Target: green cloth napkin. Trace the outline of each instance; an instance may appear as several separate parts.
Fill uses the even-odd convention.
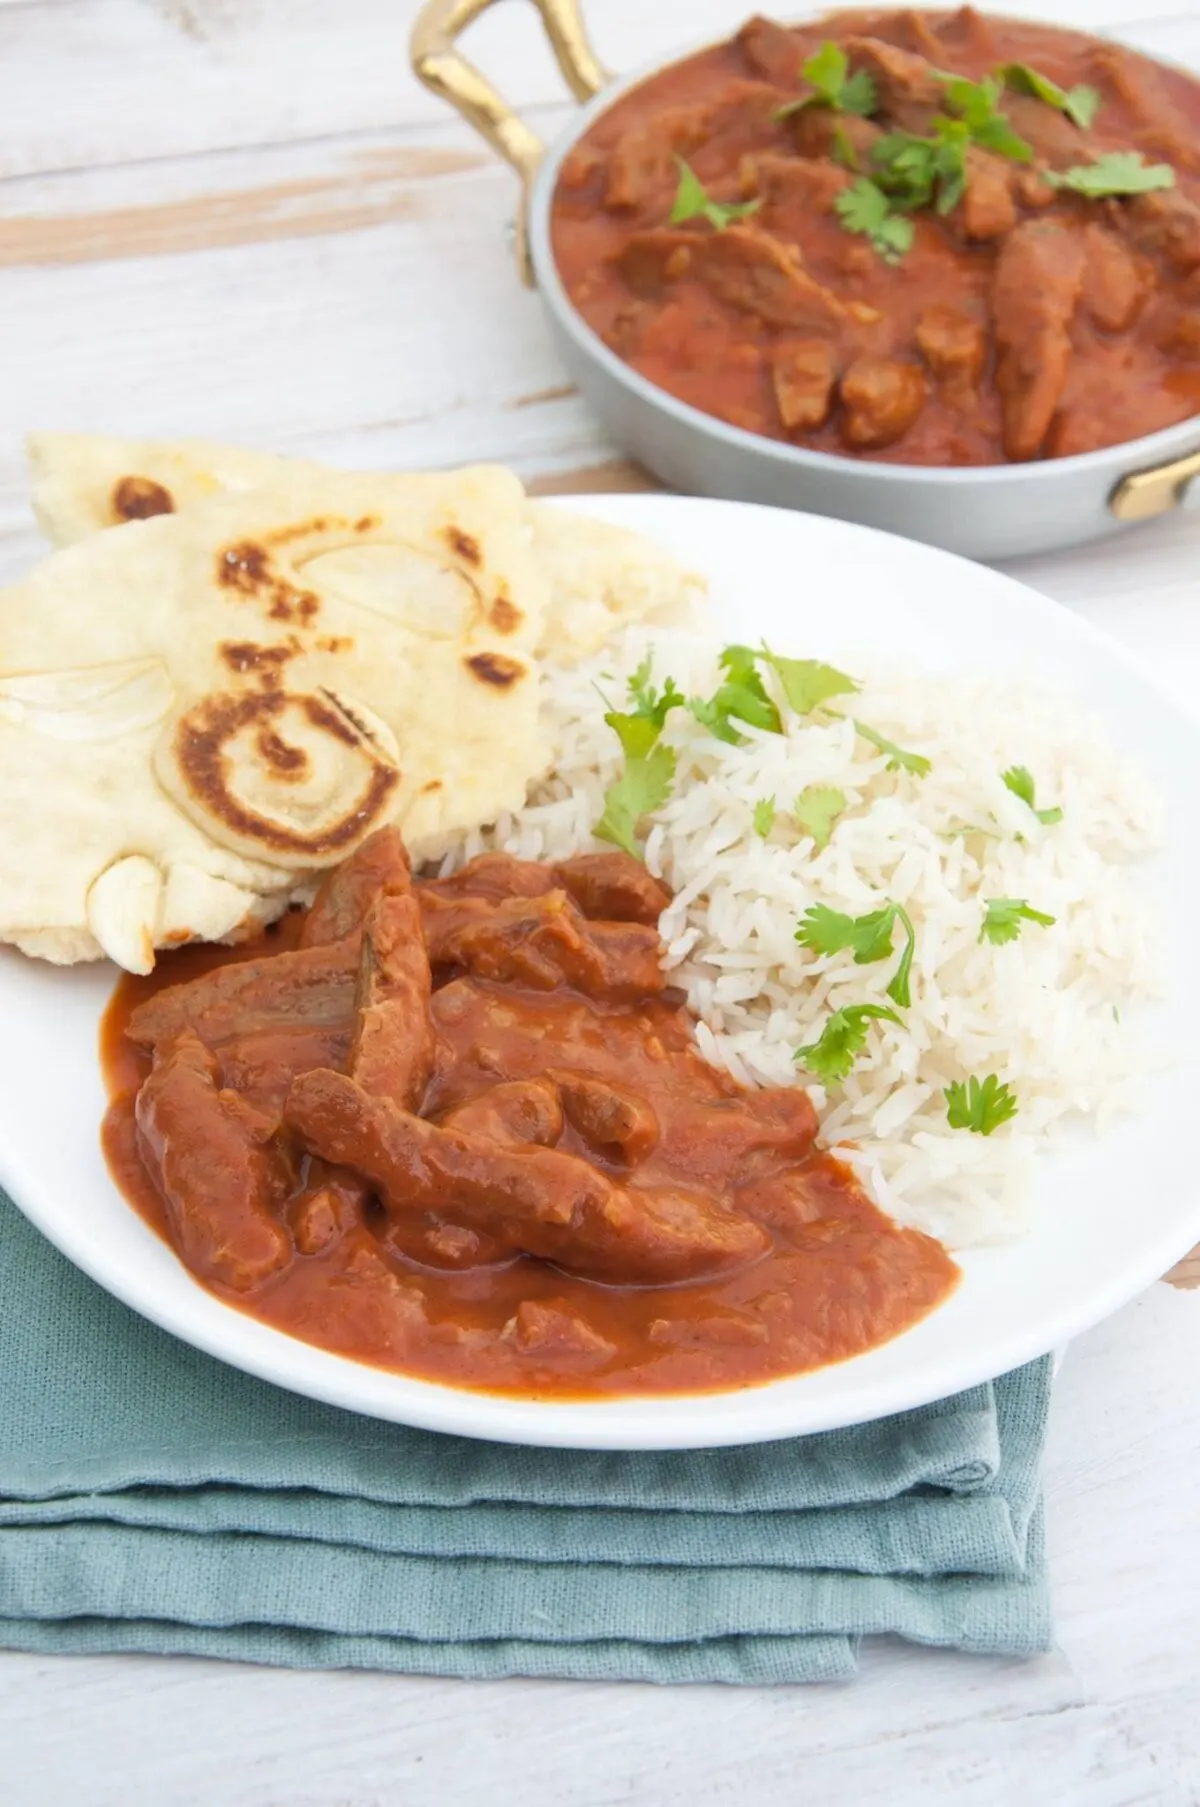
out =
[[[469,1677],[508,1675],[755,1683],[830,1680],[852,1675],[860,1636],[881,1633],[977,1652],[1024,1656],[1046,1649],[1050,1622],[1037,1480],[1051,1383],[1048,1359],[935,1405],[846,1431],[737,1449],[662,1454],[534,1450],[447,1437],[365,1419],[281,1391],[202,1355],[129,1312],[67,1263],[0,1193],[0,1645],[35,1651],[184,1653],[287,1665],[368,1667]]]

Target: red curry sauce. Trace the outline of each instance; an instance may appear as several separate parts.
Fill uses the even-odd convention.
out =
[[[584,319],[622,360],[669,394],[743,430],[814,449],[908,464],[958,467],[1081,453],[1170,427],[1200,410],[1200,82],[1133,52],[1078,33],[966,9],[953,13],[845,12],[792,28],[753,18],[729,41],[668,67],[614,102],[564,160],[552,207],[553,252],[566,290]],[[899,132],[930,139],[946,111],[944,72],[980,82],[1008,64],[1025,64],[1066,90],[1086,85],[1100,100],[1087,130],[1035,95],[1003,91],[997,106],[1032,155],[1026,162],[973,145],[966,153],[964,193],[943,216],[930,204],[911,212],[912,247],[891,263],[838,211],[855,182],[878,176],[879,144]],[[1174,186],[1132,198],[1083,198],[1046,180],[1118,151],[1173,170]],[[850,72],[870,77],[876,98],[869,118],[819,104],[778,119],[780,106],[812,92],[800,66],[826,43],[842,46]],[[683,160],[713,201],[754,208],[720,227],[700,216],[670,224]]]
[[[699,1058],[688,1014],[662,983],[653,914],[664,901],[644,869],[614,853],[547,868],[489,855],[453,879],[410,887],[398,839],[385,830],[340,869],[306,917],[295,912],[252,949],[197,948],[165,955],[149,978],[122,977],[105,1017],[101,1052],[111,1100],[102,1140],[116,1183],[203,1283],[225,1301],[305,1341],[383,1367],[448,1383],[542,1399],[709,1391],[753,1384],[859,1353],[913,1325],[953,1289],[958,1270],[937,1242],[893,1225],[866,1198],[847,1170],[817,1147],[815,1115],[800,1089],[748,1092]]]

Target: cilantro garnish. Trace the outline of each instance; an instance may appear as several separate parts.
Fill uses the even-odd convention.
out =
[[[939,133],[927,139],[902,130],[886,134],[873,145],[871,157],[877,185],[885,192],[891,205],[906,213],[932,206],[941,214],[948,213],[961,198],[965,182],[964,156],[968,130],[962,122],[941,119]]]
[[[667,713],[674,708],[684,706],[686,700],[672,678],[667,677],[661,694],[650,681],[652,666],[651,655],[647,654],[628,680],[629,695],[635,706],[634,712],[638,717],[650,720],[659,730],[664,725]]]
[[[891,952],[891,940],[896,908],[890,904],[881,909],[855,918],[818,903],[807,910],[795,932],[795,940],[818,954],[831,955],[847,949],[853,950],[856,964],[866,964],[887,958]]]
[[[1063,820],[1063,811],[1057,807],[1043,810],[1036,808],[1036,795],[1034,779],[1027,768],[1014,765],[1002,773],[1002,781],[1007,789],[1024,803],[1043,825],[1053,825]]]
[[[856,719],[854,725],[857,734],[887,756],[886,769],[890,771],[904,770],[915,776],[924,777],[932,770],[932,762],[925,756],[902,748],[864,723]]]
[[[831,151],[834,160],[849,170],[857,172],[860,167],[858,153],[844,128],[838,124],[832,132]]]
[[[944,216],[960,202],[966,185],[966,151],[973,145],[1018,162],[1032,162],[1032,147],[1017,134],[999,106],[1004,84],[992,76],[977,84],[958,76],[939,72],[949,113],[935,115],[928,136],[898,130],[883,135],[871,150],[871,175],[852,184],[837,197],[834,205],[847,230],[866,236],[884,261],[895,263],[911,248],[915,229],[907,215],[930,206]]]
[[[993,77],[987,77],[978,84],[964,78],[951,76],[944,79],[947,103],[965,130],[970,142],[1015,161],[1026,163],[1033,161],[1033,148],[1016,133],[1010,122],[997,106],[1003,95],[1003,82]],[[933,122],[934,135],[943,135],[945,126],[955,123],[938,116]],[[950,133],[951,139],[957,138],[958,134]]]
[[[607,709],[604,719],[617,735],[625,755],[625,771],[604,793],[604,811],[594,831],[597,837],[611,842],[636,857],[642,858],[637,836],[640,820],[667,799],[675,773],[676,757],[672,750],[657,743],[669,711],[684,704],[684,698],[670,677],[660,693],[651,682],[651,659],[648,654],[631,676],[627,686],[633,710],[625,712]]]
[[[834,207],[847,231],[866,237],[883,261],[896,264],[912,246],[915,230],[911,220],[894,211],[890,199],[872,178],[861,176],[835,197]]]
[[[754,832],[765,840],[770,834],[777,818],[776,799],[772,796],[757,800],[753,814],[753,824]]]
[[[711,199],[690,166],[681,159],[676,158],[680,174],[678,187],[669,217],[669,224],[678,225],[694,218],[703,218],[717,231],[756,212],[762,204],[759,198],[737,203],[721,203]]]
[[[1046,171],[1046,180],[1056,188],[1070,190],[1088,198],[1129,196],[1172,188],[1175,184],[1175,171],[1167,164],[1147,164],[1137,152],[1112,152],[1100,156],[1090,164],[1071,167],[1062,172]]]
[[[798,715],[806,716],[832,696],[859,691],[859,685],[852,677],[818,660],[798,660],[781,657],[764,646],[761,657],[775,672],[789,707]]]
[[[842,1007],[828,1018],[817,1041],[795,1049],[795,1057],[824,1084],[831,1085],[845,1079],[865,1045],[869,1022],[874,1019],[901,1023],[897,1013],[889,1007],[869,1004]]]
[[[767,693],[756,665],[757,655],[752,648],[731,644],[720,655],[719,663],[726,676],[712,698],[687,698],[687,707],[697,721],[718,738],[730,744],[739,744],[742,737],[733,725],[735,720],[771,732],[782,733],[782,724],[778,709]]]
[[[829,842],[834,824],[846,806],[847,800],[843,792],[835,786],[809,785],[798,795],[793,806],[793,813],[802,831],[811,836],[816,852],[823,851]]]
[[[886,991],[898,1005],[907,1008],[911,1002],[909,979],[915,943],[915,932],[910,918],[903,907],[890,902],[882,908],[855,918],[820,904],[810,906],[795,932],[797,942],[820,954],[831,955],[844,950],[852,950],[856,964],[869,964],[888,958],[892,951],[892,936],[895,923],[900,922],[906,935],[906,944],[896,972]]]
[[[965,1083],[955,1083],[945,1088],[948,1120],[951,1126],[987,1136],[1018,1113],[1017,1100],[1007,1085],[1000,1082],[996,1074],[990,1074],[981,1081],[973,1076]]]
[[[642,818],[663,803],[669,795],[676,768],[675,753],[668,747],[657,744],[644,754],[626,757],[625,771],[605,792],[603,813],[594,831],[598,838],[611,842],[637,858],[643,858],[638,839],[638,827]]]
[[[1005,65],[997,73],[999,79],[1013,92],[1032,96],[1061,112],[1077,126],[1085,130],[1092,124],[1101,106],[1101,94],[1091,86],[1081,85],[1065,90],[1029,65],[1017,62]]]
[[[801,75],[814,89],[813,93],[787,103],[774,113],[773,117],[777,122],[812,106],[828,106],[838,111],[864,117],[871,115],[877,108],[877,94],[874,81],[866,70],[850,75],[847,55],[836,42],[826,41],[802,66]]]
[[[1055,924],[1056,918],[1032,908],[1026,900],[1009,898],[986,899],[985,914],[978,939],[981,943],[985,940],[999,946],[1015,941],[1019,937],[1024,921],[1048,927]]]

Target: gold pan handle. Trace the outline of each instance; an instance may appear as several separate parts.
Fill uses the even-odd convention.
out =
[[[1116,486],[1109,499],[1109,509],[1119,520],[1132,521],[1149,519],[1181,507],[1196,507],[1200,500],[1195,480],[1200,476],[1200,450],[1177,458],[1167,463],[1127,475]]]
[[[533,287],[533,272],[528,250],[526,219],[529,187],[544,150],[543,143],[477,69],[457,50],[457,38],[497,0],[427,0],[414,25],[409,43],[413,70],[424,85],[447,101],[516,169],[522,181],[522,196],[517,218],[517,256],[523,282]],[[610,77],[591,50],[580,11],[580,0],[534,0],[561,72],[575,98],[583,102],[599,91]]]

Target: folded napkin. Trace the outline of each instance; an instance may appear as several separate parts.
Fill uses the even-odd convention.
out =
[[[1037,1479],[1051,1382],[1048,1359],[938,1404],[850,1430],[738,1449],[662,1454],[535,1450],[452,1438],[372,1421],[291,1395],[206,1357],[135,1316],[63,1260],[0,1193],[0,1645],[32,1651],[185,1653],[288,1665],[356,1666],[469,1677],[508,1675],[755,1683],[830,1680],[852,1675],[860,1636],[881,1633],[978,1652],[1025,1656],[1046,1648],[1050,1626]]]

